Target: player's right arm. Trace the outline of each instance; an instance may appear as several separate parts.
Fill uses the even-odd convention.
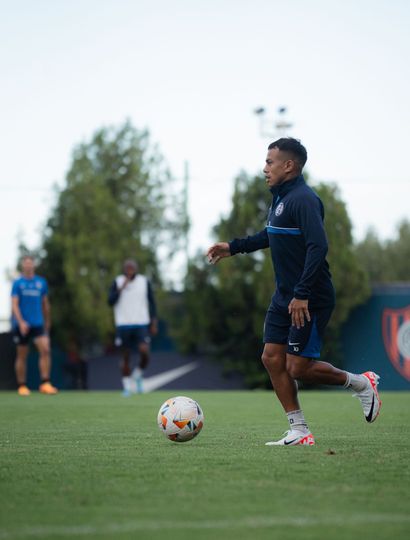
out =
[[[27,334],[28,333],[30,328],[26,321],[23,319],[19,306],[19,298],[17,295],[13,295],[12,298],[12,311],[13,315],[16,320],[19,327],[20,332],[23,336]]]
[[[110,287],[108,297],[108,303],[110,306],[114,306],[117,301],[118,301],[120,293],[119,289],[118,289],[116,280],[114,279]]]
[[[127,285],[129,282],[129,280],[126,276],[123,283],[120,287],[118,287],[116,278],[114,279],[110,287],[108,297],[108,303],[110,306],[114,306],[118,300],[122,291]]]
[[[238,239],[237,237],[229,243],[229,247],[231,255],[234,255],[238,253],[251,253],[258,250],[268,248],[269,246],[269,236],[265,227],[263,230],[253,235]]]
[[[269,238],[266,229],[263,230],[256,234],[242,239],[235,239],[230,242],[220,242],[210,247],[207,253],[208,260],[212,264],[216,264],[221,258],[232,256],[238,253],[249,253],[269,247]]]
[[[155,297],[154,293],[153,288],[149,280],[147,280],[147,296],[149,309],[150,321],[150,333],[154,336],[158,334],[158,326],[157,311]]]
[[[220,259],[231,256],[229,245],[229,243],[225,242],[220,242],[213,245],[208,249],[207,253],[207,257],[210,264],[214,264],[218,263]]]
[[[49,334],[51,326],[51,311],[50,302],[47,294],[45,294],[42,299],[42,309],[43,313],[45,330],[46,330],[47,334]]]

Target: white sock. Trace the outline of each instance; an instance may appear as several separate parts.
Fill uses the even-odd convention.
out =
[[[143,370],[139,367],[135,367],[133,371],[132,372],[132,376],[134,379],[141,378],[143,375]]]
[[[346,371],[347,379],[345,385],[344,383],[344,388],[351,389],[355,391],[356,392],[360,392],[362,391],[366,388],[367,384],[367,378],[360,374],[354,374]]]
[[[133,391],[132,390],[132,385],[133,381],[132,381],[131,377],[128,376],[124,377],[126,376],[122,377],[122,383],[124,391],[129,392]]]
[[[308,427],[304,417],[303,411],[301,410],[297,410],[289,412],[288,411],[287,415],[289,422],[290,428],[291,430],[295,430],[303,432],[307,432],[308,431]]]

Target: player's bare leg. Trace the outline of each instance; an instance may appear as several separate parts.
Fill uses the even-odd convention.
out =
[[[39,389],[40,393],[52,395],[57,393],[58,391],[50,382],[51,361],[50,344],[50,340],[47,335],[43,335],[36,338],[34,342],[39,354],[39,367],[41,382]]]
[[[141,370],[145,370],[149,362],[150,356],[150,349],[149,344],[144,342],[145,343],[140,343],[138,347],[140,357],[140,361],[139,366]]]
[[[310,383],[343,386],[346,382],[347,376],[346,372],[339,369],[326,362],[318,361],[300,356],[290,354],[286,354],[286,368],[289,375],[294,379],[298,379]]]
[[[30,391],[26,384],[27,359],[28,353],[28,345],[17,345],[17,354],[15,362],[15,370],[18,387],[18,391],[19,395],[26,396],[30,395]]]
[[[39,368],[41,380],[49,380],[50,376],[51,365],[50,350],[50,341],[48,336],[40,336],[34,341],[39,354]]]
[[[360,400],[366,421],[370,423],[375,421],[378,416],[382,403],[379,396],[377,388],[379,376],[373,372],[366,372],[362,374],[355,374],[344,371],[337,368],[328,363],[294,355],[288,354],[286,364],[288,373],[292,378],[311,383],[342,386],[346,388],[351,388],[355,393],[354,395]]]
[[[131,395],[131,393],[135,393],[134,382],[131,376],[131,364],[130,366],[131,358],[131,352],[129,348],[122,348],[122,358],[120,363],[120,367],[122,376],[123,395],[127,397]]]
[[[268,373],[272,383],[273,388],[285,412],[289,412],[300,408],[297,392],[297,383],[289,374],[286,368],[286,355],[287,345],[266,343],[262,355],[262,361]]]
[[[28,351],[28,345],[17,345],[17,354],[15,364],[15,369],[17,381],[18,385],[26,384],[26,366]]]
[[[272,343],[266,343],[262,355],[262,361],[269,375],[274,390],[288,418],[290,428],[283,438],[278,441],[269,442],[267,445],[279,445],[314,444],[314,439],[308,428],[299,403],[297,384],[288,372],[286,368],[286,355],[287,345],[283,345]]]
[[[143,374],[149,362],[150,358],[150,348],[149,343],[145,342],[141,342],[138,346],[138,350],[140,359],[139,366],[134,369],[133,373],[133,377],[135,381],[137,393],[143,393]]]
[[[125,376],[129,376],[131,372],[130,367],[130,350],[124,348],[122,351],[122,358],[120,363],[120,367],[122,375]]]
[[[314,445],[314,439],[309,430],[299,403],[297,391],[297,382],[291,377],[286,368],[286,355],[287,345],[273,344],[265,344],[262,357],[262,361],[269,374],[273,387],[287,415],[290,428],[282,439],[266,443],[268,445]]]

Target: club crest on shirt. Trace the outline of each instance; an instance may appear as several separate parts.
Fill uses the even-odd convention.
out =
[[[282,202],[280,202],[276,208],[275,211],[275,216],[280,216],[282,213],[284,209],[284,203]]]

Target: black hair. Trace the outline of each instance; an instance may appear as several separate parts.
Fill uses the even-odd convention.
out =
[[[124,269],[127,266],[132,266],[137,269],[138,267],[138,263],[133,259],[126,259],[123,264]]]
[[[26,253],[20,257],[20,260],[21,262],[26,259],[30,259],[34,262],[35,262],[35,258],[32,254],[28,253]]]
[[[302,170],[307,160],[307,151],[305,147],[301,144],[300,140],[290,137],[285,137],[277,140],[273,142],[268,146],[268,150],[275,148],[279,150],[287,153],[291,155],[293,159],[299,166],[301,171]]]

